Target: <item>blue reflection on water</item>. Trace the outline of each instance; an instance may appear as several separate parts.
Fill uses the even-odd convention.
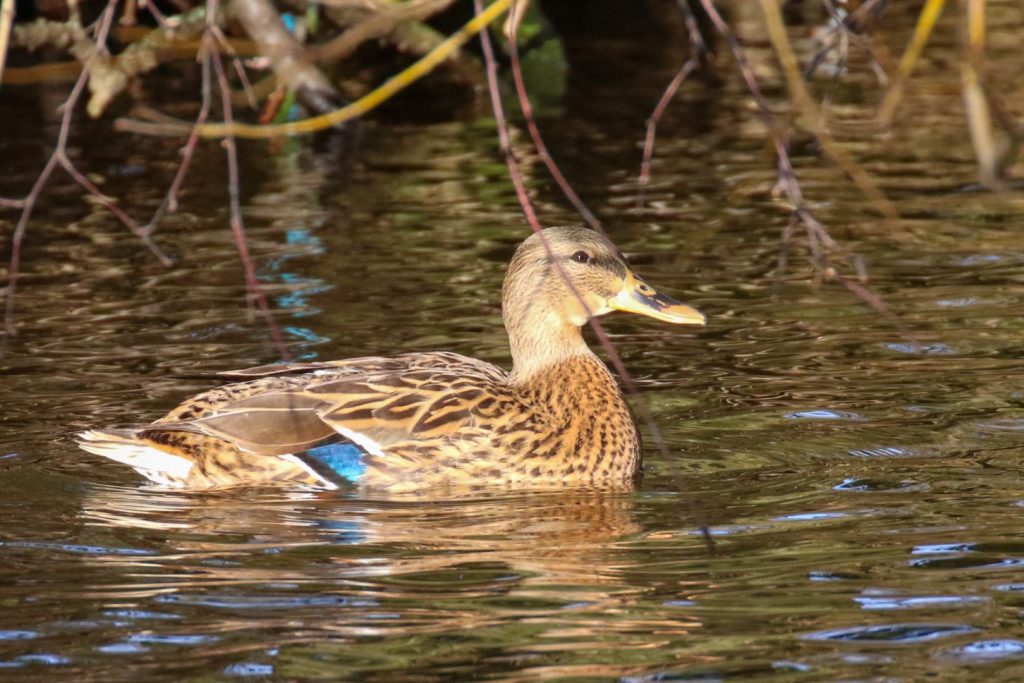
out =
[[[37,549],[56,550],[78,554],[101,555],[117,555],[142,556],[155,555],[154,551],[134,548],[115,548],[78,544],[67,544],[51,542],[23,541],[0,541],[0,546]]]
[[[321,309],[312,305],[309,300],[312,296],[332,290],[334,286],[319,278],[305,276],[285,269],[289,260],[296,258],[322,254],[326,252],[321,239],[312,233],[310,227],[306,225],[291,227],[286,230],[285,239],[286,244],[300,248],[281,255],[269,261],[259,275],[260,281],[271,284],[282,284],[284,292],[274,297],[274,307],[286,311],[290,318],[295,319],[314,316],[321,313]],[[288,325],[284,327],[284,332],[302,347],[314,346],[330,341],[329,337],[323,336],[310,327]],[[302,353],[296,354],[300,360],[313,360],[319,356],[316,352],[305,348]]]
[[[788,419],[838,420],[855,421],[863,421],[867,419],[865,416],[855,413],[847,411],[841,411],[826,409],[817,409],[819,410],[799,411],[789,413],[783,416]]]
[[[247,662],[245,663],[238,663],[227,666],[224,670],[224,674],[229,676],[244,677],[260,677],[273,675],[274,671],[274,666],[269,664],[251,663]]]

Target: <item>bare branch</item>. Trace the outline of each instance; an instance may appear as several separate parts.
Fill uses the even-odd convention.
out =
[[[566,197],[578,212],[593,229],[605,234],[602,224],[580,198],[566,179],[550,153],[541,135],[534,116],[532,106],[524,82],[517,41],[518,22],[511,21],[506,24],[508,32],[508,46],[513,79],[519,103],[529,133],[538,153],[544,162],[549,172]],[[525,0],[518,0],[513,6],[513,13],[520,1],[525,4]]]
[[[649,186],[657,125],[675,94],[690,75],[701,66],[706,52],[706,47],[695,18],[687,0],[679,0],[679,5],[683,13],[690,47],[690,56],[666,88],[646,124],[646,132],[638,186],[637,208],[642,208],[645,202],[647,186]]]
[[[240,196],[240,177],[235,138],[229,134],[224,138],[223,143],[227,157],[230,222],[231,228],[244,270],[247,293],[247,305],[251,308],[257,306],[265,321],[282,360],[290,360],[290,354],[271,311],[266,297],[257,279],[247,243],[241,209]],[[233,117],[230,91],[220,54],[215,50],[209,50],[219,87],[225,121],[230,127]],[[210,11],[212,15],[218,0],[209,0]]]

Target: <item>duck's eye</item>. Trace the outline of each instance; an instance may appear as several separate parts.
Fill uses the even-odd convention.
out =
[[[592,262],[592,257],[586,252],[581,250],[574,253],[571,258],[576,262],[584,264],[588,264]]]

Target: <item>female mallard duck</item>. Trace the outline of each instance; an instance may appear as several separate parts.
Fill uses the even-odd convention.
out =
[[[333,488],[342,481],[396,493],[440,487],[598,485],[624,485],[640,470],[640,441],[633,417],[611,373],[585,344],[580,329],[590,317],[620,309],[676,324],[704,325],[703,314],[658,292],[633,274],[618,251],[599,234],[581,227],[557,227],[530,236],[516,251],[504,279],[502,308],[514,365],[510,374],[491,364],[444,351],[324,362],[276,364],[224,374],[241,382],[213,389],[188,400],[151,425],[125,430],[94,430],[81,433],[79,444],[86,450],[129,465],[155,483],[187,489],[280,482]]]

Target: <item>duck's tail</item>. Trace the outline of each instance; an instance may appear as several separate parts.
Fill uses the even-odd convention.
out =
[[[86,451],[130,466],[147,479],[161,485],[176,488],[185,488],[189,486],[189,478],[194,462],[186,457],[158,449],[139,438],[137,430],[88,430],[78,434],[77,444]]]
[[[215,437],[155,423],[144,428],[89,430],[78,434],[77,444],[86,451],[130,466],[147,479],[162,486],[183,489],[206,489],[242,485],[299,485],[330,489],[356,481],[365,469],[362,450],[349,443],[325,444],[297,453],[258,453],[242,449],[237,445]]]

